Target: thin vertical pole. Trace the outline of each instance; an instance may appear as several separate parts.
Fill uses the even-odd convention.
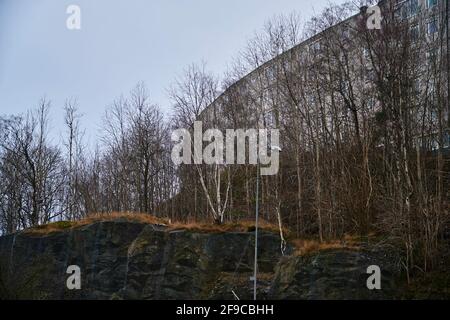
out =
[[[449,2],[450,1],[446,0],[445,11],[445,18],[446,30],[445,34],[446,38],[446,52],[447,74],[447,127],[450,127],[450,61],[449,57],[450,53],[449,42]]]
[[[253,277],[254,283],[254,288],[253,292],[254,300],[256,300],[257,282],[257,269],[258,247],[258,229],[259,207],[259,173],[260,169],[259,158],[258,156],[257,168],[256,187],[256,202],[255,223],[255,245],[254,250],[255,248],[254,255],[254,273]]]

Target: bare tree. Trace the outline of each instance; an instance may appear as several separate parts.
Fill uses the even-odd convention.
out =
[[[80,128],[80,124],[81,114],[78,113],[77,102],[75,99],[67,99],[64,108],[65,113],[64,120],[66,127],[67,136],[64,142],[67,152],[67,187],[65,214],[67,218],[72,220],[81,218],[86,213],[82,211],[81,200],[79,196],[78,185],[79,179],[80,163],[84,149],[82,142],[82,138],[84,133]]]
[[[4,151],[2,170],[11,188],[8,201],[8,212],[14,212],[17,220],[15,229],[19,226],[22,228],[48,222],[61,215],[61,202],[59,196],[62,192],[64,180],[61,168],[62,159],[59,149],[50,145],[47,141],[47,133],[49,102],[42,100],[36,110],[27,114],[25,118],[19,118],[7,125],[7,139],[3,140],[1,146]]]

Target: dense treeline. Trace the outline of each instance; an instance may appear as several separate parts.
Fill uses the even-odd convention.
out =
[[[298,237],[315,236],[322,241],[342,237],[345,233],[367,235],[374,232],[402,244],[402,261],[407,271],[417,267],[427,271],[436,263],[444,232],[449,226],[449,157],[448,46],[445,27],[448,23],[446,14],[437,14],[436,29],[430,29],[426,9],[415,12],[418,27],[409,20],[413,7],[396,7],[393,2],[386,2],[383,8],[382,30],[368,30],[364,13],[350,20],[346,20],[354,11],[353,4],[331,6],[302,27],[296,15],[276,17],[268,22],[261,33],[257,34],[235,60],[233,66],[221,81],[200,66],[191,65],[168,91],[173,104],[171,118],[167,122],[158,107],[152,104],[143,84],[138,84],[127,97],[116,100],[105,112],[104,136],[95,152],[88,152],[83,145],[81,119],[74,100],[68,100],[65,106],[66,141],[60,147],[47,142],[47,119],[49,103],[43,100],[37,109],[23,116],[4,118],[0,123],[1,144],[0,149],[0,225],[4,234],[57,219],[78,219],[92,212],[143,212],[183,221],[209,221],[219,223],[254,217],[256,169],[254,165],[174,165],[171,160],[171,131],[177,128],[193,128],[194,120],[201,119],[206,127],[225,129],[276,128],[280,130],[281,163],[278,175],[261,177],[260,211],[263,218],[278,224],[289,229]],[[303,39],[309,39],[302,46],[293,48]],[[220,96],[220,82],[227,89]]]

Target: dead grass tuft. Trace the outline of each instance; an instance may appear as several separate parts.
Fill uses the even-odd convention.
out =
[[[203,233],[214,233],[237,232],[253,232],[255,229],[255,222],[250,220],[241,220],[243,221],[231,222],[226,222],[222,224],[217,224],[202,222],[190,222],[184,223],[176,222],[169,225],[169,230],[183,230],[181,229]],[[260,230],[269,232],[278,233],[279,231],[278,225],[268,222],[264,220],[259,220],[258,226]],[[286,235],[288,232],[287,230],[283,230]]]
[[[329,240],[321,242],[316,239],[294,239],[290,241],[294,246],[295,249],[294,252],[295,255],[300,256],[320,251],[334,249],[339,249],[360,250],[360,242],[358,237],[346,235],[343,239],[335,240]]]
[[[97,213],[89,215],[89,216],[81,221],[87,224],[102,221],[109,221],[119,219],[124,219],[128,221],[139,222],[147,224],[162,224],[169,225],[169,219],[160,218],[150,214],[140,213],[128,213],[114,212],[112,213]]]

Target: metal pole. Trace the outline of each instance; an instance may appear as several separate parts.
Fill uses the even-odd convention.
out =
[[[445,10],[446,36],[446,52],[447,74],[447,125],[447,129],[449,129],[450,127],[450,102],[449,104],[450,98],[450,61],[449,57],[450,53],[449,42],[449,2],[450,1],[446,0]]]
[[[253,277],[254,283],[254,290],[253,294],[254,296],[254,300],[256,300],[257,282],[257,272],[258,242],[258,229],[259,207],[259,175],[260,167],[259,158],[258,156],[257,164],[257,168],[256,187],[256,202],[255,223],[255,236],[254,267],[254,273]]]

